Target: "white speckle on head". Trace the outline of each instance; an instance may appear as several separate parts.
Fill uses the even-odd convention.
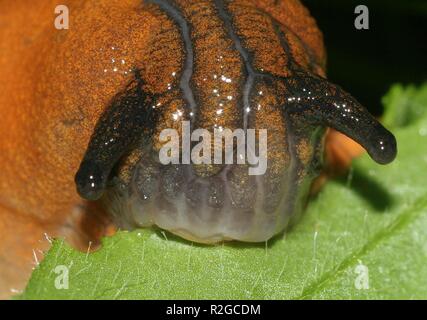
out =
[[[226,77],[227,76],[222,75],[221,78],[221,80],[227,83],[231,83],[233,81],[231,79]]]

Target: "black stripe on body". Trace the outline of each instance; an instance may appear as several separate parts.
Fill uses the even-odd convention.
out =
[[[256,74],[251,61],[250,56],[246,48],[243,47],[242,42],[234,30],[232,22],[232,18],[230,14],[225,7],[224,0],[215,0],[215,5],[218,11],[218,15],[224,23],[226,29],[229,34],[230,39],[232,40],[234,44],[236,49],[239,53],[244,62],[246,73],[247,73],[244,87],[243,98],[244,130],[248,129],[247,128],[248,120],[248,112],[244,111],[250,109],[250,102],[249,100],[253,85],[255,80]]]
[[[146,0],[146,3],[151,3],[157,5],[178,25],[181,32],[181,36],[184,43],[186,54],[184,68],[181,75],[180,82],[180,87],[184,95],[185,99],[194,115],[197,111],[197,106],[192,89],[190,83],[193,74],[194,66],[194,52],[193,45],[191,39],[190,33],[190,28],[187,21],[177,8],[173,4],[171,1],[161,0]]]

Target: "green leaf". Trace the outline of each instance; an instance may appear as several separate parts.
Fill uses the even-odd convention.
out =
[[[424,117],[427,111],[426,105],[427,99],[427,90],[419,90],[413,85],[404,88],[402,85],[394,85],[387,95],[383,97],[383,103],[386,109],[386,113],[383,119],[384,123],[388,126],[395,127],[403,127],[413,123]]]
[[[356,161],[348,176],[329,182],[311,202],[299,223],[284,235],[279,236],[265,244],[254,245],[235,243],[213,246],[196,245],[156,230],[139,230],[132,232],[121,232],[103,241],[103,248],[94,253],[87,254],[76,251],[57,239],[43,261],[34,272],[26,290],[19,298],[26,299],[55,298],[111,299],[205,298],[232,299],[312,299],[341,298],[362,299],[427,298],[427,115],[424,111],[427,106],[427,84],[420,89],[396,87],[386,97],[388,123],[398,127],[393,130],[398,138],[399,154],[395,162],[387,166],[380,166],[365,156]],[[55,282],[61,281],[61,271],[57,266],[66,266],[69,271],[69,289],[56,289]],[[413,116],[415,103],[423,112]]]

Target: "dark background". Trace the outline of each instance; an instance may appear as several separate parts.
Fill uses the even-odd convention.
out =
[[[357,99],[375,115],[380,115],[382,111],[381,98],[394,83],[412,84],[420,84],[427,80],[427,0],[370,0],[364,1],[342,0],[303,0],[304,4],[308,7],[323,32],[328,55],[328,76],[331,81],[338,84],[354,95]],[[370,18],[370,30],[357,30],[354,26],[354,21],[357,16],[354,12],[356,6],[364,4],[369,8]]]

